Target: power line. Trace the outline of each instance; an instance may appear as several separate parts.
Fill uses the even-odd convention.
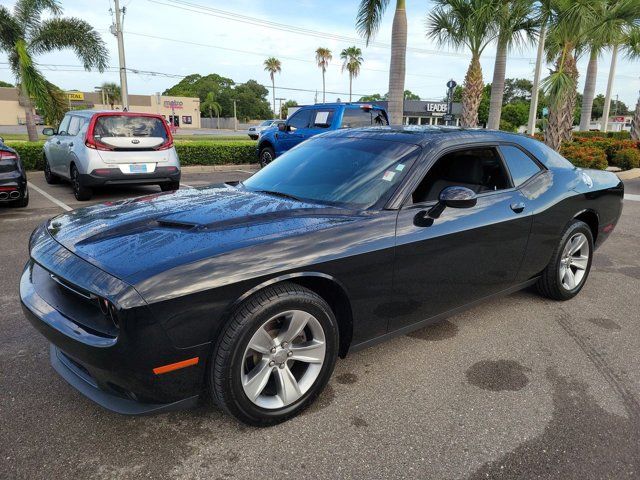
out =
[[[130,35],[159,40],[203,47],[259,56],[264,57],[271,55],[272,54],[244,50],[203,43],[158,36],[136,32],[126,31],[127,35]],[[301,58],[278,55],[278,58],[289,60],[315,64],[315,61]],[[442,75],[435,75],[411,73],[407,73],[406,75],[431,78],[442,78]],[[388,73],[388,70],[382,70],[365,67],[361,67],[361,70],[383,73]],[[337,67],[341,67],[341,63],[333,62],[330,64]]]
[[[183,0],[167,0],[163,1],[155,0],[148,0],[149,2],[189,12],[207,15],[256,26],[260,26],[273,29],[296,34],[334,40],[349,43],[354,43],[370,47],[377,48],[390,49],[392,45],[382,42],[371,42],[367,45],[366,40],[355,37],[351,37],[314,30],[288,24],[271,21],[205,6]],[[452,52],[414,47],[407,47],[406,51],[411,52],[443,56],[449,56],[463,58],[469,58],[470,54],[458,52]],[[515,60],[532,60],[532,57],[521,57],[509,56],[508,58]],[[495,56],[485,55],[485,58],[495,58]]]

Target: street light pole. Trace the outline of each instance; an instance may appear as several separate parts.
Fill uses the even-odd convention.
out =
[[[114,0],[115,6],[115,19],[116,23],[115,28],[115,36],[117,37],[118,47],[119,67],[120,74],[121,92],[123,111],[128,111],[129,109],[127,80],[124,45],[121,18],[121,13],[124,13],[124,9],[121,10],[119,4],[119,0]]]
[[[237,131],[237,110],[236,99],[233,99],[234,117],[234,131]]]
[[[279,97],[275,99],[279,101],[279,113],[278,118],[281,119],[282,119],[282,101],[287,99],[280,97]]]

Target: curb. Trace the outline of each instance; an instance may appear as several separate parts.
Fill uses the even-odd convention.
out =
[[[204,173],[221,172],[241,170],[256,171],[260,168],[258,164],[233,164],[231,165],[196,165],[182,166],[181,170],[184,173]]]
[[[638,178],[640,177],[640,168],[634,168],[629,170],[621,172],[616,173],[618,177],[622,180],[629,180],[633,179]]]

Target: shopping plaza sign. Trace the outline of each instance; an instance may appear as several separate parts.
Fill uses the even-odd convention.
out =
[[[183,103],[182,101],[178,101],[170,100],[172,101],[166,100],[163,103],[164,107],[167,108],[174,110],[177,109],[183,109]]]
[[[67,92],[68,100],[71,101],[84,101],[84,93],[82,92],[78,92],[75,91],[71,92]]]
[[[425,108],[426,112],[432,116],[442,116],[447,113],[447,102],[426,102]]]

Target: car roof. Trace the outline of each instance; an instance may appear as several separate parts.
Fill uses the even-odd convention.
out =
[[[146,112],[127,111],[111,110],[70,110],[65,113],[84,117],[89,118],[95,115],[101,114],[102,115],[114,115],[137,116],[143,116],[158,117],[162,118],[161,114]]]
[[[302,108],[315,108],[338,107],[352,107],[369,106],[374,109],[378,109],[383,110],[384,108],[374,104],[367,102],[332,102],[334,103],[328,102],[330,103],[320,103],[308,105],[301,105],[297,107]]]
[[[477,142],[492,142],[496,141],[518,143],[523,139],[523,135],[495,130],[479,129],[448,126],[427,126],[393,125],[389,126],[366,127],[335,130],[322,134],[322,137],[330,137],[376,139],[394,141],[414,144],[422,146],[429,144],[450,142],[455,143],[466,142],[470,143]]]

